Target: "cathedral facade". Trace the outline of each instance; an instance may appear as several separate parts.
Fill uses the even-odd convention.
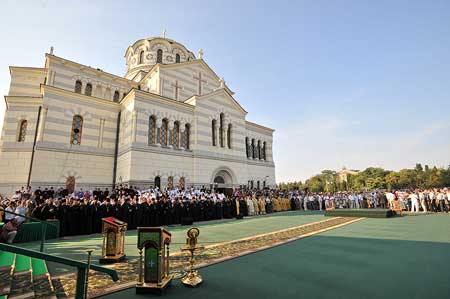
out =
[[[196,56],[180,43],[167,38],[155,37],[137,41],[126,50],[125,56],[127,71],[124,77],[115,75],[56,56],[52,52],[46,55],[44,68],[24,67],[10,67],[11,81],[9,93],[5,98],[7,109],[5,115],[0,147],[0,193],[8,194],[23,186],[77,189],[112,188],[116,185],[123,184],[145,188],[156,186],[163,188],[199,186],[227,189],[238,187],[260,188],[275,187],[275,169],[272,152],[274,130],[246,120],[247,112],[234,98],[233,93],[222,79],[203,60],[201,50]]]

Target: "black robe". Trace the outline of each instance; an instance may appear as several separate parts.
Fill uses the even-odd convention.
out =
[[[78,235],[82,233],[82,222],[84,221],[81,217],[81,209],[80,205],[73,205],[67,210],[68,216],[69,222],[68,220],[69,226],[69,234],[72,235]]]
[[[160,210],[159,209],[160,203],[158,203],[154,202],[149,205],[149,223],[151,227],[155,227],[160,226],[159,213]]]

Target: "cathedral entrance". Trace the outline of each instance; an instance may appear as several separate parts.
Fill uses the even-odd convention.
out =
[[[212,182],[214,190],[217,192],[223,193],[228,196],[232,196],[233,192],[233,178],[231,170],[223,169],[219,169],[221,170],[216,171],[214,175],[213,176],[213,182]]]

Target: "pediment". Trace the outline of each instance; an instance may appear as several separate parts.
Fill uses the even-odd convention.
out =
[[[191,104],[197,106],[199,101],[200,102],[207,101],[216,98],[224,99],[229,102],[231,107],[232,107],[238,112],[245,115],[248,113],[234,98],[226,89],[222,88],[219,89],[213,92],[200,96],[194,96],[186,100],[185,103]]]

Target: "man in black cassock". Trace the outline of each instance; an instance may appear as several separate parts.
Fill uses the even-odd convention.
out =
[[[115,209],[111,203],[111,201],[109,197],[105,199],[105,201],[101,204],[100,209],[100,218],[115,217]]]
[[[89,228],[92,228],[92,218],[89,217],[89,208],[86,201],[82,199],[80,199],[80,219],[79,217],[80,225],[80,234],[84,234],[82,235],[88,234],[89,230]]]
[[[174,203],[173,206],[173,220],[172,218],[173,223],[171,224],[179,224],[181,223],[181,219],[183,211],[182,205],[180,200],[177,198]]]
[[[77,235],[81,234],[81,223],[84,219],[81,219],[81,210],[79,200],[75,199],[73,203],[68,210],[69,228],[70,235]]]
[[[61,201],[57,209],[56,217],[58,220],[60,224],[60,237],[61,237],[69,235],[69,232],[68,227],[69,229],[67,210],[68,212],[68,207],[65,200],[61,200]]]
[[[100,233],[101,231],[102,225],[100,204],[97,197],[95,196],[94,196],[92,201],[90,204],[90,206],[92,210],[92,232],[95,233]]]
[[[201,211],[199,200],[197,198],[192,201],[191,209],[193,217],[194,222],[200,221],[200,217]]]
[[[154,227],[159,226],[160,226],[160,219],[159,215],[160,211],[160,204],[157,199],[153,199],[149,205],[149,210],[150,226]]]
[[[117,218],[118,218],[122,221],[127,223],[128,225],[130,222],[130,217],[132,210],[130,206],[129,199],[128,197],[122,196],[121,200],[122,202],[118,207],[117,212],[118,210]]]
[[[239,203],[240,215],[247,216],[248,216],[248,208],[244,197],[242,197],[239,199]]]
[[[170,201],[166,198],[164,197],[162,201],[162,206],[161,204],[162,212],[162,225],[169,225],[171,221],[170,216],[171,209],[171,205]]]

